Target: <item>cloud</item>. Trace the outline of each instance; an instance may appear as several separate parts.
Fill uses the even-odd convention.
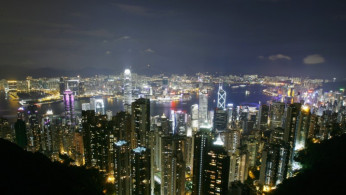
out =
[[[124,36],[122,36],[114,40],[115,41],[127,40],[131,39],[131,37],[126,35]]]
[[[273,61],[280,60],[284,60],[282,59],[286,60],[290,60],[293,59],[289,56],[288,56],[281,54],[275,54],[277,55],[272,55],[268,57],[269,60]]]
[[[309,64],[309,65],[313,64],[317,64],[324,63],[325,62],[325,58],[322,56],[318,54],[312,54],[314,55],[309,55],[304,58],[303,60],[304,64]]]
[[[153,14],[148,8],[140,6],[135,5],[119,4],[113,4],[123,11],[126,12],[137,15],[144,16],[149,16]]]
[[[155,53],[155,51],[150,48],[147,49],[143,51],[146,53]]]

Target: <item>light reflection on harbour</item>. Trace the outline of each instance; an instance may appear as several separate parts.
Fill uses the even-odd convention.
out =
[[[265,87],[260,85],[250,85],[245,87],[233,88],[230,86],[223,86],[227,93],[227,103],[233,103],[235,106],[240,105],[245,105],[256,106],[259,101],[266,102],[272,98],[268,96],[264,95],[262,91]],[[185,111],[189,113],[191,105],[198,104],[198,95],[194,94],[191,94],[191,99],[186,101],[181,101],[161,102],[151,101],[151,105],[150,107],[152,116],[165,114],[166,116],[170,116],[171,110],[180,110]],[[20,106],[18,100],[14,100],[9,97],[6,101],[6,96],[4,92],[0,92],[0,116],[9,119],[9,121],[13,122],[16,120],[17,110]],[[64,110],[64,105],[62,101],[46,104],[38,104],[39,108],[39,113],[43,114],[47,112],[47,110],[51,109],[55,115],[63,114]],[[112,111],[114,116],[118,112],[123,110],[123,101],[115,98],[108,98],[104,97],[103,99],[105,104],[105,111],[110,110]],[[211,110],[216,107],[217,99],[217,87],[209,93],[208,109]],[[75,112],[77,116],[81,114],[82,103],[89,103],[89,98],[81,98],[75,100]],[[245,93],[246,89],[251,92],[247,95]]]

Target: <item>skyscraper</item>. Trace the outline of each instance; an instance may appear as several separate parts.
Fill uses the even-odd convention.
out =
[[[230,159],[226,152],[224,148],[224,143],[221,139],[220,135],[219,135],[210,147],[206,155],[206,165],[204,173],[204,177],[205,183],[203,184],[204,188],[204,193],[202,194],[212,194],[219,195],[227,193],[228,185],[229,167]]]
[[[149,134],[150,128],[150,100],[148,99],[141,98],[136,100],[136,101],[132,103],[132,129],[133,133],[130,135],[132,136],[131,141],[131,147],[132,149],[136,148],[140,146],[143,147],[147,147],[148,145]]]
[[[259,183],[263,186],[263,190],[264,192],[268,192],[277,185],[282,182],[285,177],[286,179],[287,167],[287,155],[288,153],[286,144],[282,142],[278,143],[268,143],[262,153],[262,159],[260,172]]]
[[[66,124],[69,125],[74,125],[75,123],[74,105],[74,97],[73,92],[69,89],[68,89],[64,91],[63,96],[65,111]]]
[[[257,121],[257,128],[260,130],[267,130],[268,126],[268,120],[269,110],[269,106],[265,105],[266,104],[261,104],[259,109]]]
[[[131,116],[129,113],[122,111],[120,112],[119,112],[114,116],[113,116],[111,121],[110,121],[113,127],[114,135],[116,141],[123,140],[129,143],[131,142]]]
[[[288,154],[288,176],[292,176],[293,169],[292,165],[294,156],[294,142],[296,134],[295,135],[297,121],[299,113],[301,108],[301,104],[299,103],[294,103],[290,105],[289,105],[286,110],[285,122],[284,129],[284,135],[283,139],[285,143],[287,143],[289,147]]]
[[[65,90],[65,81],[63,77],[61,77],[59,81],[61,81],[59,83],[59,87],[60,95],[63,95]],[[30,85],[29,88],[30,90]]]
[[[28,140],[26,130],[26,125],[24,119],[24,109],[25,108],[21,107],[18,109],[18,113],[17,122],[14,123],[14,127],[16,139],[15,140],[18,146],[19,146],[25,150],[28,144]]]
[[[122,140],[116,142],[114,147],[115,149],[115,163],[114,168],[115,182],[115,186],[116,194],[123,195],[130,195],[131,193],[131,169],[130,154],[130,150],[129,145],[126,141]]]
[[[224,91],[221,83],[219,84],[218,95],[217,108],[224,110],[226,109],[226,91]]]
[[[28,130],[29,143],[29,147],[28,149],[33,152],[39,151],[41,146],[40,141],[40,133],[38,117],[38,109],[36,105],[29,105],[27,108],[27,113],[29,125]]]
[[[21,148],[26,149],[27,145],[27,137],[26,126],[25,122],[21,119],[17,119],[17,120],[14,125],[15,129],[16,142]]]
[[[41,139],[41,143],[42,153],[43,151],[46,155],[50,155],[53,151],[53,147],[52,136],[53,138],[51,125],[52,115],[53,115],[52,110],[48,110],[46,114],[42,119],[41,128],[41,134],[40,132]]]
[[[161,138],[161,169],[160,167],[161,173],[161,194],[173,195],[176,194],[185,194],[185,169],[186,163],[185,158],[184,151],[186,151],[186,144],[185,146],[186,141],[183,136],[175,135],[171,136],[163,135]]]
[[[208,119],[208,94],[206,90],[204,90],[199,92],[199,125],[200,125],[207,121]]]
[[[132,169],[131,167],[132,187],[132,194],[136,194],[149,195],[151,194],[151,165],[150,150],[146,148],[142,147],[138,147],[134,149],[133,148],[131,155],[131,161]]]
[[[283,123],[283,119],[285,108],[285,104],[280,102],[275,102],[270,105],[269,120],[270,118],[269,127],[271,129],[275,129],[277,127],[282,127]]]
[[[131,113],[132,94],[132,84],[131,73],[130,69],[125,69],[124,74],[124,108],[126,112]]]
[[[101,115],[105,114],[105,109],[104,102],[102,97],[94,97],[90,98],[90,108],[91,110],[95,110],[95,113],[99,115]]]
[[[110,147],[110,143],[113,136],[111,136],[111,127],[105,115],[101,115],[95,116],[95,112],[92,110],[87,111],[82,111],[83,140],[84,145],[85,161],[85,165],[88,167],[93,167],[98,169],[107,173],[111,172],[110,167],[113,167],[109,164],[113,163],[112,156],[113,156],[112,152],[113,152],[112,148]]]
[[[213,130],[219,132],[221,132],[226,131],[227,127],[227,111],[224,109],[216,108],[214,114],[214,119],[213,123],[214,127]]]
[[[300,150],[305,148],[306,142],[308,136],[308,132],[310,123],[310,107],[306,105],[303,105],[299,114],[296,127],[296,134],[294,146],[294,150]]]
[[[206,157],[207,151],[211,143],[211,128],[205,128],[201,127],[199,131],[195,134],[194,151],[193,172],[193,190],[192,194],[195,195],[201,195],[205,193],[203,193],[204,187],[203,189],[204,181],[204,172],[206,164]]]
[[[191,124],[192,122],[191,126],[194,132],[196,132],[198,129],[198,122],[199,118],[198,113],[198,104],[193,104],[191,107]]]

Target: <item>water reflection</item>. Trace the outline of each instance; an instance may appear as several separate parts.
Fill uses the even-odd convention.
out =
[[[261,93],[265,86],[257,85],[251,85],[246,87],[238,88],[232,88],[229,86],[224,86],[224,90],[226,91],[227,95],[227,99],[226,103],[233,103],[235,106],[240,105],[247,105],[254,106],[258,105],[258,101],[265,102],[272,98]],[[169,116],[171,110],[181,110],[190,113],[190,108],[192,104],[198,104],[198,95],[193,94],[191,99],[184,102],[180,101],[164,102],[151,102],[150,108],[152,116],[157,115],[162,115],[163,113],[167,116]],[[8,119],[13,122],[16,118],[17,110],[20,106],[19,102],[10,98],[6,99],[6,95],[3,91],[0,94],[0,116],[4,117]],[[105,111],[110,110],[113,112],[113,115],[118,112],[123,110],[123,101],[115,98],[103,98],[105,105]],[[48,109],[52,109],[54,114],[63,114],[64,110],[64,105],[62,101],[48,104],[38,104],[39,108],[39,113],[42,114],[46,113]],[[213,89],[215,90],[210,91],[208,99],[208,109],[210,110],[216,107],[217,101],[217,88]],[[89,98],[84,98],[80,99],[76,99],[75,104],[75,114],[80,115],[82,106],[80,106],[84,103],[89,103]],[[250,92],[248,95],[245,94],[246,90]]]

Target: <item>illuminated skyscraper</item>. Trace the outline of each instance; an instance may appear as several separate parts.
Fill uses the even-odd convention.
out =
[[[308,134],[309,127],[310,121],[310,107],[306,105],[303,105],[301,108],[300,114],[299,114],[297,122],[296,130],[296,134],[294,146],[294,150],[300,150],[305,148],[307,138]]]
[[[268,128],[268,120],[269,110],[269,106],[265,105],[266,104],[261,104],[259,110],[257,117],[257,128],[260,130],[267,130]]]
[[[186,135],[187,125],[186,127],[187,119],[187,114],[184,112],[180,111],[176,111],[172,110],[171,112],[172,130],[173,134],[184,135]]]
[[[292,165],[294,156],[294,142],[296,134],[295,135],[296,130],[296,126],[299,113],[301,108],[301,104],[299,103],[296,103],[292,104],[287,107],[285,119],[284,134],[283,141],[289,145],[288,157],[289,155],[288,168],[288,176],[292,176]]]
[[[85,157],[85,165],[88,167],[93,167],[98,169],[107,173],[111,172],[110,167],[113,167],[109,164],[113,163],[113,156],[112,151],[113,153],[112,147],[110,147],[111,141],[115,141],[110,129],[112,127],[108,125],[107,117],[105,115],[101,115],[95,116],[95,112],[92,110],[87,111],[82,111],[83,140]]]
[[[206,126],[201,126],[199,131],[195,134],[194,140],[194,151],[193,172],[193,190],[192,194],[195,195],[203,195],[204,189],[203,185],[205,184],[204,176],[204,172],[207,164],[206,161],[207,150],[209,147],[211,143],[211,126],[205,127]]]
[[[133,149],[131,155],[131,161],[132,169],[131,167],[132,187],[132,194],[150,195],[151,193],[151,165],[150,150],[146,148],[142,147],[138,147],[138,148]]]
[[[206,90],[204,90],[199,92],[199,125],[200,125],[208,120],[208,94]]]
[[[42,152],[46,154],[46,155],[50,155],[51,152],[53,152],[52,134],[52,130],[51,126],[52,118],[53,113],[52,110],[48,110],[45,116],[42,118],[41,129],[40,136],[41,134],[41,144]]]
[[[191,121],[192,125],[191,126],[194,132],[196,132],[198,129],[198,120],[199,120],[198,116],[199,118],[198,113],[198,104],[193,104],[191,107]]]
[[[226,109],[226,91],[224,91],[221,83],[219,84],[218,95],[217,108],[224,110]]]
[[[222,132],[226,131],[227,127],[227,111],[225,109],[217,108],[216,108],[214,113],[213,126],[214,126],[213,131]]]
[[[224,143],[221,139],[220,134],[216,139],[211,145],[205,157],[206,157],[206,165],[204,173],[204,179],[205,183],[203,183],[204,191],[203,195],[204,194],[219,194],[219,195],[227,193],[228,185],[229,167],[230,159],[227,153],[224,149]]]
[[[285,104],[280,102],[275,102],[270,105],[269,119],[270,118],[269,128],[272,129],[274,129],[278,127],[282,127],[283,122],[283,118],[285,109]]]
[[[132,130],[131,137],[132,135],[131,142],[131,147],[132,149],[136,148],[140,146],[143,147],[147,147],[148,145],[149,134],[150,128],[150,100],[148,99],[141,98],[136,100],[136,101],[132,103]]]
[[[90,108],[91,110],[95,110],[95,112],[97,115],[101,115],[105,114],[105,109],[104,102],[102,97],[94,97],[90,98]]]
[[[131,112],[132,94],[132,84],[131,73],[130,69],[125,69],[124,74],[124,107],[125,111],[129,113]]]
[[[262,153],[262,159],[260,173],[259,182],[263,187],[263,192],[267,192],[271,191],[271,189],[276,187],[276,185],[280,184],[286,176],[287,170],[287,157],[288,151],[286,145],[282,142],[280,143],[271,143],[267,145],[266,146]]]
[[[129,145],[126,141],[122,140],[116,142],[114,147],[115,149],[115,159],[114,163],[115,163],[114,167],[115,183],[115,188],[116,194],[123,195],[130,195],[131,193],[131,169],[130,154],[130,150]]]
[[[186,151],[186,141],[184,137],[179,135],[167,136],[163,135],[160,140],[161,142],[161,168],[160,166],[161,174],[161,194],[173,195],[178,194],[185,194],[185,169],[186,163],[185,158],[184,151]]]
[[[63,97],[64,101],[65,111],[66,124],[69,125],[74,125],[75,123],[74,105],[74,97],[73,92],[69,89],[68,89],[64,91]]]
[[[29,145],[28,143],[29,147],[28,150],[35,152],[40,150],[40,131],[38,117],[38,109],[36,105],[29,105],[27,108],[27,113],[29,125],[28,128],[28,133],[29,141],[28,139]]]

